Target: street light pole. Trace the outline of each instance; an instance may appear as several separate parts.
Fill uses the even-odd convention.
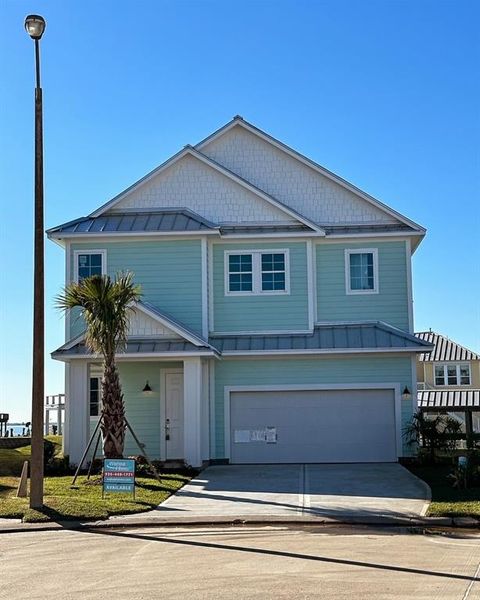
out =
[[[45,29],[45,20],[39,15],[28,15],[25,20],[25,28],[27,32],[34,41],[35,47],[35,73],[36,77],[35,96],[35,168],[34,213],[34,298],[33,321],[33,359],[32,382],[32,424],[30,474],[30,508],[39,508],[43,506],[43,479],[44,475],[43,460],[44,453],[43,430],[44,378],[44,201],[43,178],[43,119],[42,90],[40,84],[40,46],[39,42]]]

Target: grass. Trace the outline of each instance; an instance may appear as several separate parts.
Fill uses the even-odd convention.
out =
[[[85,475],[77,478],[76,489],[71,489],[72,475],[45,477],[44,500],[44,508],[40,511],[30,509],[28,498],[16,498],[16,491],[24,461],[30,459],[31,446],[14,449],[0,449],[0,518],[19,518],[26,522],[54,521],[59,520],[94,520],[105,519],[112,515],[140,513],[153,509],[186,483],[191,477],[174,473],[162,474],[160,482],[153,478],[137,477],[135,499],[129,494],[108,494],[103,500],[101,480],[98,476],[93,476],[87,484]],[[62,457],[61,436],[45,436],[56,445],[55,457]]]
[[[25,446],[14,449],[0,449],[0,476],[7,475],[20,475],[24,461],[30,459],[31,453],[31,446]],[[60,457],[62,454],[62,436],[58,436],[48,435],[45,439],[49,440],[56,445],[55,457]]]
[[[65,520],[92,520],[105,519],[112,515],[139,513],[151,510],[179,489],[190,479],[186,476],[175,474],[161,475],[161,481],[149,478],[136,478],[136,496],[134,501],[131,495],[123,494],[109,494],[102,500],[102,487],[98,477],[91,479],[90,483],[86,483],[86,476],[80,476],[77,481],[76,489],[71,489],[72,476],[45,477],[45,488],[44,507],[41,511],[29,509],[28,498],[15,498],[18,481],[17,477],[0,477],[0,517],[20,518],[25,522],[31,522]]]
[[[440,464],[436,465],[420,466],[411,467],[411,471],[417,476],[422,479],[430,486],[432,493],[432,501],[428,510],[428,516],[473,517],[480,518],[480,487],[476,487],[467,489],[457,489],[452,487],[452,482],[448,479],[448,475],[452,470],[451,465],[445,464]]]

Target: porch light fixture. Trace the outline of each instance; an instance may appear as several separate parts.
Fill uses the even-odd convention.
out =
[[[411,393],[408,387],[406,385],[402,393],[402,399],[405,400],[409,400],[411,396]]]
[[[143,394],[149,395],[153,393],[153,391],[149,384],[149,381],[147,380],[145,385],[142,391]]]

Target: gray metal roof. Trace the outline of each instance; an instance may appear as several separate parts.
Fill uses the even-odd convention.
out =
[[[164,233],[175,232],[215,230],[216,226],[197,214],[187,209],[156,209],[152,212],[134,211],[104,214],[97,217],[84,217],[47,230],[48,235],[91,233],[111,233],[160,232]]]
[[[421,391],[417,392],[418,406],[421,410],[466,409],[480,410],[480,390],[475,390],[469,389],[467,390],[429,390]]]
[[[128,342],[126,348],[123,352],[119,352],[119,357],[123,354],[146,354],[179,353],[209,353],[214,354],[213,350],[207,346],[199,347],[185,340],[170,340],[162,338],[142,339],[131,338]],[[51,354],[52,358],[64,358],[79,356],[87,356],[91,354],[83,341],[76,344],[71,348],[68,349],[60,348]]]
[[[429,354],[419,354],[419,361],[437,362],[448,361],[457,361],[480,360],[480,355],[454,342],[445,336],[432,331],[415,333],[415,336],[419,339],[433,345],[435,349]]]
[[[427,343],[421,341],[408,333],[389,326],[381,321],[355,324],[317,325],[312,334],[249,335],[212,336],[209,340],[211,344],[221,352],[235,352],[268,351],[276,352],[293,350],[298,351],[342,351],[386,349],[399,350],[409,349],[414,352],[423,351],[430,347]]]
[[[418,233],[418,230],[404,223],[397,223],[395,224],[385,224],[373,225],[375,224],[363,225],[359,224],[353,225],[321,225],[327,235],[358,234],[366,233],[365,234],[404,232],[409,231]]]

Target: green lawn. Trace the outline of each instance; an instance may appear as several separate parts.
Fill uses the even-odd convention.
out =
[[[76,489],[71,489],[72,475],[45,477],[44,509],[40,511],[31,510],[28,505],[28,498],[15,498],[20,475],[24,461],[30,459],[31,447],[27,446],[19,449],[0,449],[0,517],[21,518],[26,522],[57,520],[76,520],[105,519],[112,515],[138,513],[147,511],[155,507],[184,485],[191,478],[177,474],[162,474],[160,482],[152,478],[136,477],[136,495],[135,502],[130,494],[110,494],[102,500],[102,486],[99,482],[99,476],[93,476],[88,484],[85,476],[78,477]],[[61,436],[47,436],[48,439],[56,444],[55,456],[62,457]]]
[[[102,485],[98,483],[98,475],[92,479],[97,483],[86,483],[86,477],[82,476],[78,478],[76,486],[79,489],[71,489],[72,476],[50,477],[45,478],[45,508],[41,511],[32,510],[28,506],[28,498],[15,498],[18,481],[18,477],[0,477],[0,517],[22,518],[24,522],[31,522],[55,520],[76,520],[105,519],[112,515],[138,513],[147,511],[155,507],[180,488],[190,479],[186,476],[174,474],[163,474],[160,482],[155,479],[147,478],[136,478],[136,497],[134,502],[132,495],[124,494],[109,494],[102,500]]]
[[[9,475],[20,475],[24,461],[30,459],[31,451],[31,446],[26,446],[15,449],[0,449],[0,476]],[[62,454],[62,436],[56,436],[50,435],[45,437],[56,445],[55,456],[60,457]]]
[[[440,464],[429,466],[419,466],[411,467],[411,471],[420,478],[427,482],[432,491],[432,501],[429,507],[428,516],[459,516],[463,517],[468,516],[480,518],[480,487],[471,488],[466,490],[453,488],[451,482],[447,476],[452,471],[452,467],[448,465]]]

